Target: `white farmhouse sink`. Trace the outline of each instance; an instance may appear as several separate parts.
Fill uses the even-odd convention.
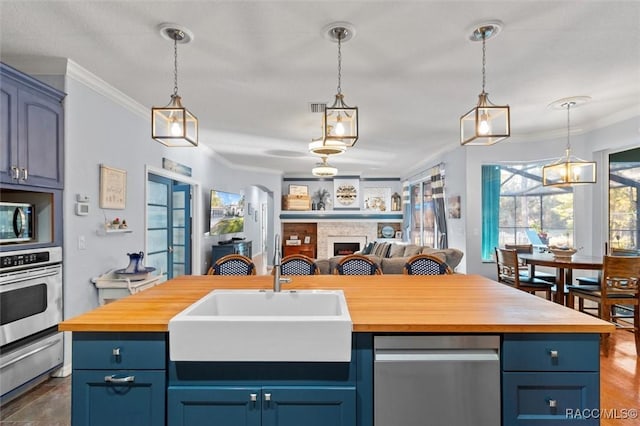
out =
[[[351,358],[351,340],[352,324],[343,291],[339,290],[299,290],[278,292],[253,290],[215,290],[169,320],[169,335],[170,359],[174,361],[241,361],[348,362]]]

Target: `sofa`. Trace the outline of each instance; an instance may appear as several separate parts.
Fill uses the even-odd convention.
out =
[[[440,258],[448,264],[451,269],[455,271],[463,256],[463,251],[453,248],[439,249],[411,244],[406,244],[391,242],[372,242],[365,249],[356,253],[364,255],[370,258],[380,265],[383,274],[403,274],[404,265],[410,257],[419,254],[429,254]],[[344,256],[336,256],[328,259],[318,259],[316,262],[321,274],[333,274],[338,261]]]

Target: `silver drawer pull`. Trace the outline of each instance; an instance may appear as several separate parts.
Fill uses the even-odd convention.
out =
[[[251,393],[250,396],[250,401],[252,402],[256,402],[257,400],[257,394],[255,393]]]
[[[116,357],[119,357],[121,355],[120,350],[120,348],[118,347],[112,349],[112,355]]]
[[[551,350],[550,349],[549,354],[552,359],[557,359],[559,356],[559,354],[557,350]]]
[[[551,398],[548,402],[549,407],[552,408],[556,408],[557,406],[557,401],[552,399]]]
[[[109,376],[105,376],[103,380],[107,383],[133,383],[135,380],[135,376],[128,376],[119,378],[115,375],[111,375]]]
[[[270,402],[271,400],[271,395],[272,397],[271,393],[265,393],[264,397],[265,401]]]

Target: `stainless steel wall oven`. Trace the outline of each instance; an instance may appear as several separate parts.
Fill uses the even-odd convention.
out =
[[[62,364],[63,352],[62,333],[57,332],[57,325],[63,318],[62,301],[62,251],[60,246],[35,249],[0,252],[0,398],[9,398],[11,393],[19,393],[19,388],[26,386],[32,381]]]

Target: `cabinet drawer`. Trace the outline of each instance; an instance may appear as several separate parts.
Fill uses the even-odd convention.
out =
[[[516,334],[512,335],[508,334],[504,336],[502,351],[503,371],[599,371],[599,334]]]
[[[74,332],[73,337],[73,369],[141,369],[145,370],[158,369],[164,370],[166,366],[166,333],[82,333]]]
[[[569,423],[578,422],[582,425],[599,424],[599,419],[583,419],[575,418],[571,414],[579,411],[599,409],[599,373],[592,373],[503,373],[503,421],[505,425],[523,425],[556,424],[560,421]]]
[[[123,371],[111,370],[74,370],[72,377],[72,426],[165,426],[165,403],[166,381],[164,371],[132,370]],[[128,377],[130,381],[110,382],[105,378],[112,378],[116,379]]]

